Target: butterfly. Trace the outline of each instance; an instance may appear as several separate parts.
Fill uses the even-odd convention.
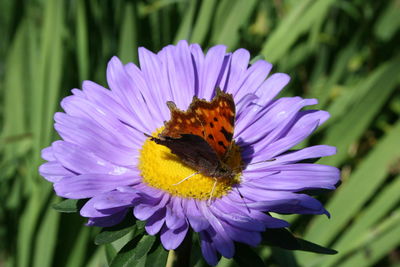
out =
[[[233,137],[235,117],[235,104],[232,95],[224,92],[217,88],[215,97],[210,101],[203,100],[194,96],[191,103],[186,111],[179,110],[176,106],[174,102],[168,100],[167,105],[171,114],[170,120],[164,123],[164,128],[158,137],[149,136],[151,140],[170,149],[172,153],[178,156],[183,163],[204,175],[215,178],[234,178],[238,173],[240,168],[233,167],[229,164],[229,160],[236,151],[233,149],[234,145]]]

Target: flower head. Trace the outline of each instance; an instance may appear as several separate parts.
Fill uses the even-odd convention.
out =
[[[301,111],[303,107],[316,104],[316,100],[297,97],[274,98],[289,81],[289,75],[279,73],[268,76],[272,65],[262,59],[249,66],[249,52],[243,49],[227,54],[223,45],[211,47],[205,55],[199,45],[180,41],[177,46],[169,45],[156,54],[143,48],[139,49],[140,68],[131,63],[124,66],[116,56],[110,60],[107,70],[107,79],[110,90],[90,81],[83,82],[83,90],[72,89],[73,95],[63,99],[61,105],[65,112],[55,114],[55,128],[62,138],[43,150],[42,157],[48,161],[40,167],[40,174],[54,184],[55,192],[61,197],[75,199],[89,199],[80,211],[82,216],[89,218],[88,224],[105,227],[117,224],[132,210],[137,219],[146,221],[145,230],[152,235],[160,233],[161,242],[166,249],[175,249],[180,245],[190,228],[199,233],[203,255],[209,264],[217,264],[219,254],[230,259],[234,254],[234,241],[256,246],[261,240],[261,233],[267,228],[279,228],[288,226],[287,222],[273,217],[267,212],[307,214],[328,214],[319,201],[301,192],[310,189],[334,189],[339,179],[339,170],[331,166],[303,163],[305,159],[318,158],[335,154],[335,147],[319,145],[297,150],[290,150],[307,137],[330,116],[327,112],[318,110]],[[225,110],[234,113],[231,132],[227,129],[229,117],[224,124],[218,123],[228,134],[215,132],[211,139],[220,140],[225,148],[220,151],[206,136],[196,135],[196,131],[205,129],[204,121],[196,115],[189,117],[178,117],[172,126],[164,123],[170,121],[173,110],[183,113],[196,101],[201,101],[207,107],[213,101],[224,105],[216,100],[217,88],[233,101],[234,109]],[[196,164],[191,164],[185,156],[199,150],[207,150],[207,156],[190,156],[195,160],[207,158],[206,163],[221,171],[227,168],[234,171],[235,175],[222,175],[201,170]],[[185,135],[175,135],[165,129],[186,123],[177,119],[187,119]],[[206,112],[214,112],[217,120],[225,115],[214,106]],[[174,151],[179,142],[182,153]]]

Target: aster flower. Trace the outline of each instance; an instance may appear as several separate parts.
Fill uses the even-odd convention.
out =
[[[317,104],[317,100],[298,97],[274,98],[290,80],[288,75],[281,73],[269,75],[272,65],[264,60],[259,60],[249,66],[250,53],[242,48],[230,54],[223,45],[213,46],[205,55],[199,45],[181,41],[175,46],[169,45],[156,54],[143,48],[139,48],[140,68],[131,62],[124,66],[116,56],[110,60],[107,70],[107,80],[110,90],[90,81],[83,82],[83,90],[72,89],[73,95],[62,100],[61,105],[65,112],[55,113],[55,129],[63,139],[42,150],[42,156],[47,162],[40,167],[40,174],[53,184],[57,196],[72,199],[89,199],[80,211],[81,215],[88,218],[88,225],[105,227],[119,224],[131,210],[137,219],[146,221],[145,229],[149,235],[159,234],[164,248],[170,250],[175,249],[180,245],[190,229],[199,234],[203,256],[209,264],[216,265],[220,254],[227,258],[232,258],[235,252],[234,241],[254,246],[260,243],[262,232],[269,228],[281,228],[289,225],[286,221],[272,217],[269,213],[328,214],[319,201],[301,192],[310,189],[334,189],[339,179],[339,169],[325,165],[302,163],[307,159],[318,158],[335,154],[335,147],[319,145],[297,150],[290,150],[311,134],[314,130],[329,118],[327,111],[313,110],[302,111],[304,107]],[[170,120],[170,111],[165,102],[173,100],[178,110],[187,110],[194,96],[211,102],[216,93],[216,87],[233,97],[236,113],[233,139],[235,148],[233,153],[239,170],[234,178],[218,179],[202,174],[193,175],[197,171],[186,164],[167,147],[156,143],[144,133],[156,137],[165,129],[164,122]]]

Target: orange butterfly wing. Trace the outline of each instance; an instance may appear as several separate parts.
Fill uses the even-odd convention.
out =
[[[181,134],[193,134],[202,137],[215,151],[221,160],[224,159],[232,144],[232,139],[234,130],[235,112],[235,105],[232,96],[217,89],[217,95],[210,101],[201,100],[195,97],[186,112],[177,109],[173,102],[168,102],[167,104],[171,112],[171,120],[165,123],[165,127],[160,136],[167,136],[175,138],[179,138]]]

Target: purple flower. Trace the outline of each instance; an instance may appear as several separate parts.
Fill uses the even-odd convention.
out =
[[[232,53],[226,53],[226,47],[220,45],[211,47],[205,55],[199,45],[180,41],[177,46],[169,45],[156,54],[143,48],[139,48],[140,68],[131,63],[124,66],[116,56],[110,60],[107,70],[107,79],[110,90],[90,81],[83,82],[83,90],[72,89],[73,95],[62,100],[61,105],[65,113],[55,113],[55,128],[63,140],[55,141],[50,147],[43,149],[42,156],[47,162],[40,167],[40,174],[53,184],[58,196],[73,199],[90,199],[80,211],[81,215],[89,218],[88,225],[105,227],[117,224],[132,210],[137,219],[146,221],[145,229],[151,236],[159,233],[164,249],[175,249],[180,245],[190,228],[199,233],[203,255],[208,263],[214,265],[218,262],[218,253],[230,259],[234,254],[234,241],[256,246],[261,240],[261,233],[267,228],[279,228],[288,226],[287,222],[271,216],[266,212],[308,214],[328,214],[319,201],[301,192],[310,189],[334,189],[339,179],[339,169],[330,166],[305,163],[301,161],[335,154],[335,147],[323,145],[312,146],[299,150],[290,150],[311,134],[316,128],[327,120],[329,115],[326,111],[314,110],[301,111],[303,107],[317,104],[317,100],[298,97],[274,98],[289,81],[289,76],[281,72],[268,76],[272,65],[262,59],[249,66],[250,53],[242,48]],[[233,96],[236,107],[236,115],[234,139],[240,150],[239,156],[246,165],[235,183],[217,182],[212,202],[208,201],[214,181],[212,177],[196,175],[181,183],[177,183],[192,173],[192,169],[173,157],[168,148],[151,141],[143,133],[156,135],[170,118],[166,101],[174,101],[179,109],[186,110],[194,97],[211,101],[217,87]]]

